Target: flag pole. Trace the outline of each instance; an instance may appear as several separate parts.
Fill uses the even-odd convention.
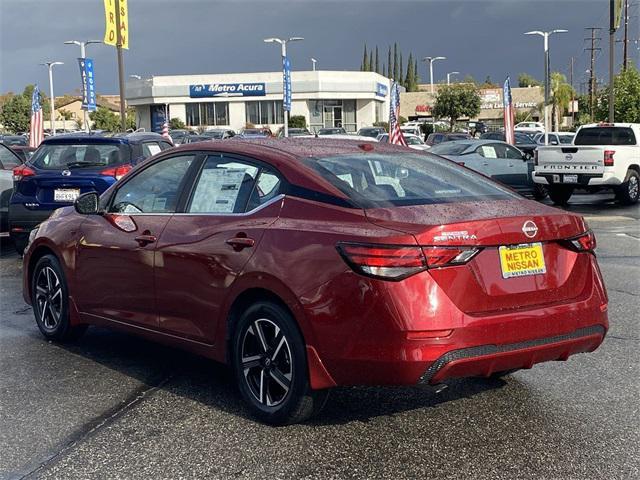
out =
[[[117,52],[119,87],[120,105],[121,127],[122,132],[126,132],[126,114],[125,97],[124,74],[124,64],[121,27],[120,4],[120,0],[115,0],[116,18],[116,28],[117,42],[116,46]]]

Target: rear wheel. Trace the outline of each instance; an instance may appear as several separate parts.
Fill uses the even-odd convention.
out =
[[[640,176],[637,171],[630,169],[627,173],[625,180],[616,190],[616,197],[619,202],[624,205],[631,205],[637,203],[640,195]]]
[[[548,190],[546,186],[542,184],[536,183],[534,186],[534,190],[533,195],[534,199],[540,201],[544,199],[548,196]]]
[[[549,196],[553,203],[557,205],[566,205],[573,193],[574,187],[559,185],[553,185],[548,187],[548,192]]]
[[[68,290],[64,273],[57,258],[52,255],[46,255],[39,259],[34,269],[31,281],[32,291],[32,304],[38,327],[43,335],[48,339],[59,341],[72,341],[77,339],[86,331],[87,325],[74,326],[70,325],[68,295]]]
[[[328,395],[328,390],[313,391],[310,387],[304,342],[291,315],[279,305],[269,302],[257,302],[250,306],[242,315],[234,330],[232,341],[232,361],[235,376],[241,395],[250,408],[253,415],[265,422],[276,425],[283,425],[301,422],[309,418],[320,410],[324,404]]]

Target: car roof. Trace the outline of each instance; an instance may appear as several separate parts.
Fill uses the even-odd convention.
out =
[[[90,143],[95,144],[134,144],[141,143],[145,141],[165,139],[161,135],[153,132],[131,132],[133,133],[119,134],[109,137],[85,133],[80,133],[66,134],[58,136],[47,137],[42,143],[45,144],[58,144],[62,145]]]

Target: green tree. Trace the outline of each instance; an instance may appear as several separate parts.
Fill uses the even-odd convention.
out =
[[[413,57],[411,52],[410,54],[407,66],[407,70],[405,80],[405,84],[407,91],[412,92],[417,91],[417,84],[416,77],[414,69],[414,62]]]
[[[306,118],[302,115],[296,115],[289,117],[289,119],[288,124],[289,128],[305,128],[307,127]]]
[[[367,71],[374,71],[374,63],[373,50],[370,51],[369,60],[369,70]]]
[[[369,71],[369,58],[368,56],[366,42],[364,46],[363,58],[361,67],[361,71]]]
[[[126,111],[126,126],[127,130],[136,130],[137,128],[136,116],[136,112],[135,108],[128,108]],[[119,121],[120,117],[118,117]]]
[[[393,79],[397,82],[402,81],[398,78],[400,77],[398,58],[398,52],[397,43],[394,43],[394,49],[393,70]]]
[[[420,77],[418,67],[418,60],[416,59],[414,63],[414,67],[415,87],[415,91],[419,90],[418,89],[418,86],[420,82]]]
[[[526,73],[520,73],[518,77],[518,86],[520,87],[541,86],[541,82],[536,79],[532,76]]]
[[[462,117],[466,117],[471,118],[476,116],[480,113],[481,99],[476,87],[468,84],[455,84],[450,86],[442,85],[438,90],[436,97],[433,113],[436,117],[448,119],[450,126],[450,131],[452,131],[457,120]]]
[[[562,74],[558,72],[553,72],[551,75],[551,93],[550,100],[552,107],[552,131],[559,131],[560,119],[563,116],[569,105],[574,92],[573,88],[566,81],[566,77]]]
[[[119,116],[107,108],[99,106],[96,111],[90,113],[89,115],[90,119],[94,122],[93,127],[94,129],[111,131],[112,132],[117,132],[121,130],[120,120]]]
[[[73,116],[72,112],[70,112],[64,109],[59,109],[58,112],[59,116],[65,120],[71,120]]]
[[[478,84],[473,76],[468,74],[468,75],[465,76],[462,83],[475,84],[473,85]]]
[[[484,82],[480,85],[477,87],[482,88],[499,88],[499,85],[498,85],[492,81],[491,77],[488,75],[487,75]]]
[[[186,126],[184,122],[180,119],[176,117],[170,119],[169,124],[169,128],[172,129],[184,129]]]
[[[27,85],[22,94],[9,96],[4,103],[0,112],[0,121],[8,131],[15,133],[28,131],[30,126],[31,112],[31,104],[34,85]],[[48,100],[40,91],[40,103],[42,107],[44,119],[48,119],[50,110]]]
[[[399,77],[398,82],[399,80],[400,84],[406,87],[404,75],[403,66],[403,58],[401,50],[399,53]]]
[[[387,77],[391,79],[393,77],[392,62],[392,57],[391,46],[389,46],[388,49],[388,53],[387,72]]]
[[[380,69],[379,58],[379,52],[378,47],[376,44],[375,53],[375,72],[379,74],[381,73]]]
[[[614,77],[614,97],[615,101],[614,106],[615,121],[627,123],[640,123],[640,72],[633,65],[629,65],[627,69]],[[595,111],[596,115],[596,120],[603,120],[608,118],[609,102],[609,89],[605,88],[599,94]]]

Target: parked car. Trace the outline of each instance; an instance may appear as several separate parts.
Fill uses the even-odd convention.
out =
[[[340,127],[335,127],[331,128],[322,128],[317,131],[317,135],[319,136],[336,135],[347,135],[348,133],[344,128]]]
[[[10,147],[13,152],[21,159],[22,163],[24,163],[29,160],[36,149],[35,147],[24,146],[20,145],[11,145]]]
[[[289,128],[287,133],[290,138],[295,137],[315,137],[307,128]],[[279,138],[284,138],[284,128],[278,129],[277,136]]]
[[[206,141],[210,141],[213,139],[209,136],[201,135],[188,135],[184,137],[183,136],[181,143],[181,145],[183,145],[200,142]]]
[[[28,137],[21,135],[0,135],[0,143],[1,143],[7,146],[28,146]]]
[[[211,129],[205,131],[200,135],[212,139],[220,140],[232,138],[236,135],[235,131],[230,129]]]
[[[572,132],[548,132],[548,140],[550,145],[571,145],[576,134]],[[539,145],[544,145],[545,141],[545,133],[538,133],[533,136],[533,140]]]
[[[425,144],[425,142],[419,136],[410,134],[403,134],[406,143],[408,147],[417,150],[426,150],[430,149],[430,146]],[[382,143],[389,143],[389,135],[386,133],[377,137],[377,140]]]
[[[640,124],[620,123],[586,124],[578,129],[572,145],[544,146],[538,147],[534,177],[534,181],[548,188],[550,197],[554,203],[562,205],[567,203],[577,187],[593,193],[602,190],[612,190],[621,204],[630,205],[637,203],[640,197]]]
[[[29,232],[58,208],[73,204],[74,200],[83,193],[90,192],[101,193],[123,176],[136,164],[155,154],[172,147],[171,143],[159,134],[151,133],[131,133],[120,136],[106,137],[84,134],[52,136],[45,139],[28,163],[13,168],[14,191],[10,201],[9,210],[10,235],[18,252],[22,253],[27,243]]]
[[[468,122],[467,127],[468,132],[472,133],[473,135],[486,133],[488,131],[488,127],[487,126],[484,122],[480,121],[472,121]]]
[[[425,143],[430,146],[438,145],[439,144],[445,142],[460,140],[469,139],[472,137],[465,133],[438,132],[429,134],[427,138]]]
[[[529,133],[527,134],[543,133],[545,132],[545,128],[543,124],[539,122],[521,122],[516,124],[514,128],[515,132]]]
[[[242,138],[248,139],[251,138],[265,138],[272,137],[273,135],[270,129],[264,127],[262,128],[246,128],[242,129],[239,135]]]
[[[362,136],[351,134],[346,134],[342,135],[337,135],[321,136],[315,137],[325,142],[328,142],[337,140],[342,141],[342,140],[364,142],[377,142],[377,139],[370,137],[366,136]]]
[[[400,128],[403,134],[418,136],[422,135],[421,127],[417,125],[404,125],[400,127]]]
[[[356,135],[376,138],[379,136],[377,135],[385,134],[386,130],[382,127],[364,127],[360,129],[359,129]]]
[[[90,323],[122,329],[230,364],[242,398],[256,417],[273,424],[300,422],[321,409],[331,387],[346,385],[436,385],[454,377],[498,376],[545,361],[564,360],[574,354],[596,350],[608,330],[607,297],[594,253],[595,239],[582,217],[531,201],[470,170],[430,154],[389,145],[319,139],[293,139],[285,143],[279,140],[206,142],[166,152],[141,165],[101,195],[91,191],[76,199],[75,206],[61,209],[34,232],[24,256],[23,297],[33,308],[37,326],[48,341],[77,339]]]
[[[533,137],[525,133],[519,132],[514,132],[515,146],[527,155],[528,159],[533,159],[535,151],[539,145],[533,140]],[[480,139],[485,140],[496,140],[504,142],[506,137],[504,132],[488,132],[480,136]]]
[[[0,237],[9,237],[9,225],[8,221],[9,207],[9,202],[13,189],[13,169],[23,163],[14,151],[3,144],[0,144]]]
[[[191,130],[179,129],[174,130],[169,130],[169,134],[173,142],[173,146],[178,146],[184,143],[189,143],[186,137],[192,136],[196,136],[199,134],[196,132]]]
[[[485,175],[508,186],[525,195],[530,195],[539,200],[546,197],[546,191],[536,186],[532,178],[534,164],[522,151],[504,142],[492,140],[460,140],[441,144],[430,148],[430,152],[444,157]]]

